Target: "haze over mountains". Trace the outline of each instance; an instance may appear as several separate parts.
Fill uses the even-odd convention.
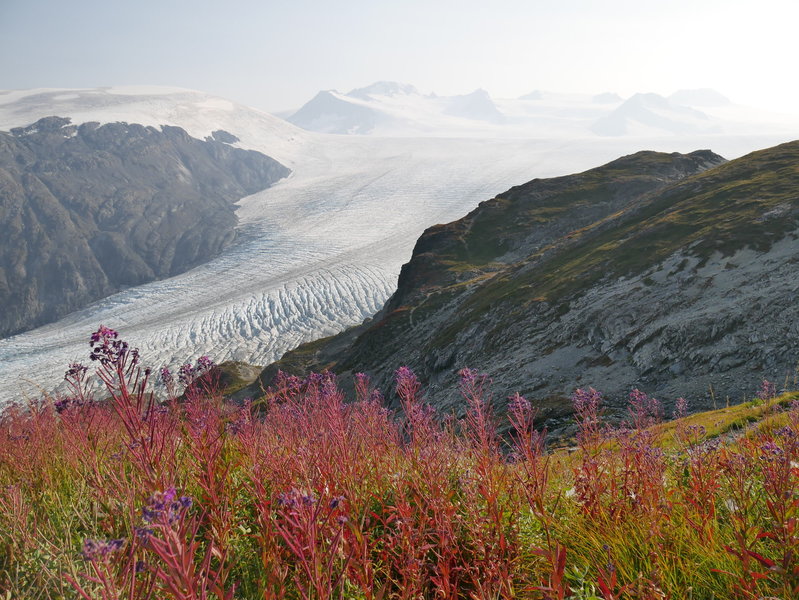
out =
[[[376,119],[368,135],[331,135],[304,130],[278,118],[196,91],[156,88],[108,88],[84,90],[38,90],[0,93],[0,130],[27,126],[45,116],[71,117],[72,124],[125,122],[155,127],[174,125],[200,141],[220,129],[239,139],[226,147],[259,151],[293,170],[290,176],[238,203],[236,237],[215,259],[169,279],[128,288],[45,327],[0,340],[0,401],[19,396],[21,392],[52,385],[69,362],[85,359],[85,337],[101,323],[119,329],[153,366],[181,363],[203,353],[217,360],[234,359],[267,365],[301,343],[337,332],[376,313],[396,288],[400,268],[408,259],[419,235],[432,224],[454,221],[501,191],[536,177],[549,177],[581,171],[645,148],[670,152],[711,148],[728,159],[799,136],[799,126],[733,128],[730,123],[746,123],[747,112],[731,104],[686,108],[713,116],[709,127],[693,127],[705,121],[693,112],[671,110],[675,102],[643,99],[637,111],[611,122],[626,125],[621,135],[599,135],[590,128],[629,103],[611,95],[579,97],[542,93],[514,101],[492,100],[485,91],[447,99],[420,95],[407,85],[381,84],[325,97],[356,111],[347,131]],[[641,121],[645,109],[656,115],[655,126],[626,127]],[[663,127],[663,120],[691,126],[679,135]]]
[[[344,94],[334,90],[322,91],[289,117],[289,121],[305,129],[322,133],[388,135],[461,135],[512,137],[549,135],[558,136],[619,136],[632,135],[641,136],[707,134],[737,134],[776,129],[784,125],[785,118],[735,105],[721,94],[710,89],[680,90],[667,97],[652,93],[640,93],[624,99],[613,93],[591,95],[563,94],[535,91],[515,99],[494,99],[483,89],[456,96],[422,95],[413,86],[392,82],[379,82]]]

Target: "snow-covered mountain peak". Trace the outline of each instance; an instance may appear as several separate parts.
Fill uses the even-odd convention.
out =
[[[351,90],[347,96],[364,100],[370,100],[375,96],[383,96],[392,97],[402,95],[414,95],[419,93],[417,89],[412,85],[403,83],[388,81],[378,81],[368,86]]]
[[[595,122],[592,129],[596,134],[606,136],[635,135],[690,134],[698,134],[721,133],[722,129],[719,123],[715,123],[705,113],[689,107],[675,104],[663,96],[653,93],[639,93],[633,95],[611,113]]]
[[[183,128],[193,137],[203,139],[217,130],[225,130],[239,138],[238,146],[263,152],[290,167],[301,153],[309,134],[277,117],[210,94],[181,88],[154,86],[120,86],[82,89],[43,89],[0,91],[0,130],[7,131],[15,127],[27,126],[43,116],[69,117],[75,125],[92,121],[101,123],[124,122],[153,126],[171,125]]]
[[[499,123],[505,119],[502,114],[497,108],[487,91],[483,89],[478,89],[466,95],[454,96],[450,98],[445,113],[451,115],[469,119]]]

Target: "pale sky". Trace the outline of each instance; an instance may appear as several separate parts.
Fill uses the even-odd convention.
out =
[[[536,90],[595,93],[615,92],[625,97],[637,92],[671,93],[679,89],[712,88],[741,104],[799,112],[799,79],[796,75],[798,4],[795,0],[485,0],[138,0],[124,4],[113,0],[0,0],[0,89],[157,84],[201,90],[269,111],[297,108],[323,88],[346,92],[381,79],[413,84],[423,93],[464,94],[483,87],[495,98],[512,98]]]

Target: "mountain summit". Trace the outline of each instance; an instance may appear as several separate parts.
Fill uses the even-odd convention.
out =
[[[721,129],[718,123],[714,123],[705,113],[690,107],[677,104],[657,94],[648,93],[633,95],[609,115],[598,120],[592,127],[594,133],[605,136],[619,136],[633,134],[639,135],[686,134],[697,134],[720,133]]]

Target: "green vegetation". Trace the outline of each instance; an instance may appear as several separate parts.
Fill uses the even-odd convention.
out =
[[[774,397],[774,386],[765,381],[756,401],[686,417],[686,403],[678,401],[675,421],[664,422],[658,401],[634,390],[626,422],[612,428],[601,421],[602,399],[593,389],[577,390],[572,398],[577,424],[576,446],[548,450],[544,433],[534,429],[535,407],[517,394],[508,401],[509,438],[498,436],[487,377],[464,368],[460,375],[465,417],[458,421],[441,420],[422,401],[419,381],[407,367],[394,373],[402,414],[392,414],[364,375],[355,376],[355,397],[347,404],[331,373],[313,374],[304,379],[279,373],[258,415],[250,404],[229,404],[219,392],[218,371],[205,357],[181,369],[182,400],[168,370],[161,373],[170,398],[157,403],[139,357],[112,331],[102,327],[93,337],[93,354],[108,400],[93,401],[87,368],[71,364],[67,377],[72,394],[23,407],[8,407],[0,416],[0,584],[8,598],[155,599],[307,598],[322,599],[649,599],[794,598],[799,587],[799,392]]]
[[[799,230],[799,141],[752,154],[683,180],[628,204],[624,209],[570,232],[534,253],[510,265],[475,289],[463,305],[458,319],[450,323],[431,343],[435,347],[452,342],[456,334],[491,308],[503,303],[512,308],[543,301],[565,307],[570,300],[605,281],[646,272],[679,251],[700,258],[700,266],[716,253],[725,258],[744,248],[765,252],[777,241]],[[552,198],[561,208],[580,201],[586,205],[605,202],[609,195],[608,186],[625,183],[642,167],[628,164],[629,172],[615,166],[615,177],[603,167],[589,172],[593,176],[588,183],[575,184]],[[488,213],[485,226],[477,237],[502,236],[507,225],[535,227],[534,212],[529,222],[520,216],[520,209],[515,209],[518,214],[508,220],[506,213]],[[522,204],[523,192],[517,191],[517,203]],[[480,245],[470,240],[470,247]],[[654,155],[663,159],[669,155]],[[635,197],[628,187],[627,193]]]

